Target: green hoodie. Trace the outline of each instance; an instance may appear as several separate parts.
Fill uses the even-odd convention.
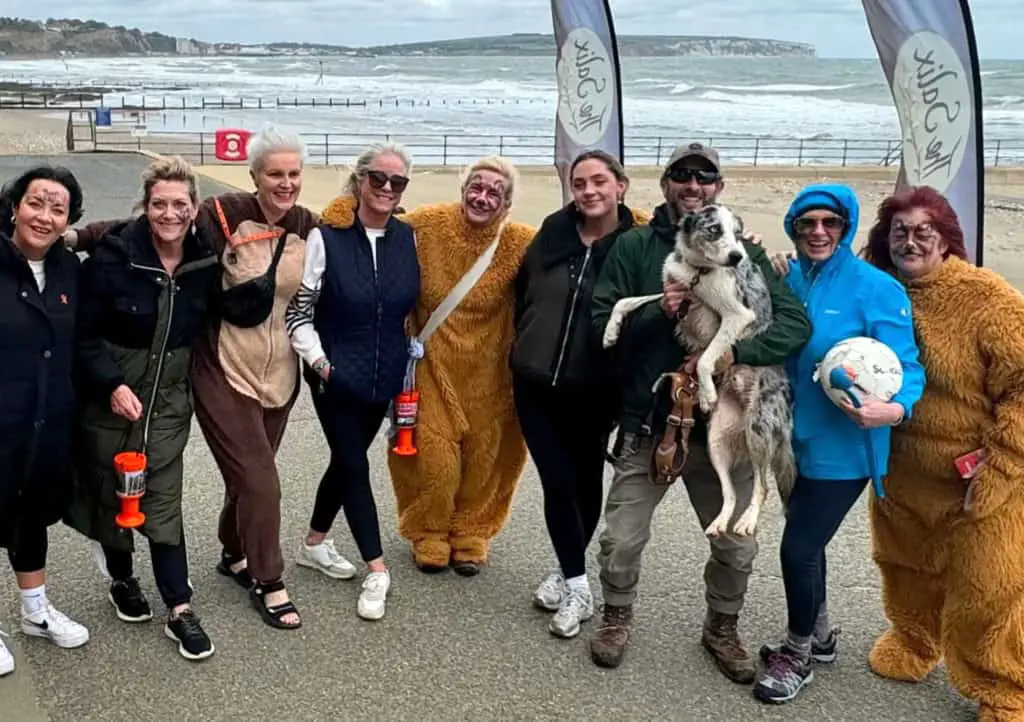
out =
[[[622,432],[640,433],[655,401],[651,389],[660,374],[675,370],[683,363],[686,353],[674,337],[675,321],[666,316],[658,303],[650,303],[633,313],[624,325],[612,355],[622,383],[622,404],[618,420]],[[650,225],[636,227],[624,233],[610,251],[594,288],[591,319],[593,332],[600,340],[614,304],[622,298],[661,293],[663,263],[674,247],[677,226],[671,218],[669,208],[663,204],[657,208]],[[744,241],[747,254],[758,265],[767,281],[773,306],[774,321],[766,331],[757,337],[737,343],[734,349],[735,363],[758,366],[782,364],[789,355],[799,350],[810,338],[811,326],[802,305],[789,289],[784,279],[775,273],[767,254],[761,246]],[[661,394],[652,421],[652,434],[661,433],[668,408],[665,394]]]

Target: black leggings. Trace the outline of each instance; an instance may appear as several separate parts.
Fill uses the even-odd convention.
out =
[[[388,403],[363,403],[329,390],[324,394],[314,386],[312,393],[315,409],[331,451],[330,461],[319,485],[310,524],[311,530],[324,534],[329,532],[340,510],[344,508],[345,516],[363,560],[369,561],[383,557],[377,510],[371,487],[368,450],[380,428],[388,409]]]
[[[169,610],[191,602],[192,592],[188,582],[188,570],[187,553],[184,541],[177,545],[170,545],[155,543],[150,540],[149,545],[154,576],[161,598]],[[133,576],[133,554],[129,551],[102,546],[104,553],[108,572],[114,581],[123,581]]]
[[[45,569],[48,549],[48,530],[45,524],[29,522],[21,522],[11,547],[7,548],[8,558],[13,570],[17,573],[29,573]]]
[[[788,611],[788,631],[795,635],[806,638],[812,634],[819,610],[826,599],[826,548],[866,486],[867,479],[847,480],[822,480],[798,477],[789,502],[780,550],[781,564]]]
[[[564,577],[571,578],[585,574],[585,552],[600,520],[603,497],[603,472],[610,425],[606,396],[596,391],[567,391],[517,378],[514,382],[514,397],[521,429],[539,475],[544,495],[544,510],[547,529]]]

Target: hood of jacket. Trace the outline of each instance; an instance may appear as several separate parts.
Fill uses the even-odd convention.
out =
[[[801,190],[793,200],[784,218],[784,229],[788,237],[795,242],[794,220],[808,211],[819,209],[827,209],[844,218],[846,222],[844,231],[832,256],[819,264],[814,264],[801,255],[799,261],[801,269],[806,272],[816,265],[823,267],[832,263],[833,260],[853,255],[852,243],[858,229],[860,207],[856,194],[850,187],[840,184],[812,184]]]
[[[537,242],[540,261],[543,267],[549,268],[585,251],[585,246],[579,241],[578,226],[583,220],[582,215],[571,202],[549,217],[538,235]],[[592,254],[597,257],[604,257],[619,235],[633,226],[646,224],[651,217],[646,212],[629,208],[621,203],[618,208],[618,225],[612,232],[597,240],[591,246]]]

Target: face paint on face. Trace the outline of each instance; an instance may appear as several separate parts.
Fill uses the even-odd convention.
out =
[[[14,240],[25,256],[33,260],[41,259],[62,233],[67,229],[69,217],[70,195],[66,187],[54,181],[38,179],[30,183],[25,194],[15,209],[14,218]]]
[[[171,244],[180,243],[188,233],[197,213],[197,208],[191,197],[189,184],[179,181],[159,181],[152,187],[145,212],[150,224],[152,235],[157,242]]]
[[[919,208],[914,208],[908,212],[895,214],[890,225],[889,240],[890,256],[900,275],[913,279],[926,275],[940,266],[948,249],[948,244],[935,227],[928,212]]]
[[[493,222],[507,207],[507,181],[502,174],[489,170],[479,170],[468,179],[463,195],[462,203],[467,220],[471,225],[480,226],[486,226]]]

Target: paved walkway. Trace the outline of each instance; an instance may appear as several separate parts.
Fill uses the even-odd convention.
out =
[[[616,671],[598,669],[588,659],[590,623],[575,641],[556,640],[546,632],[546,616],[530,607],[530,594],[550,566],[552,555],[544,530],[539,482],[531,465],[521,481],[511,520],[494,544],[492,563],[479,577],[425,576],[414,568],[405,544],[398,536],[382,438],[371,449],[374,483],[394,582],[386,619],[371,624],[355,616],[359,582],[335,582],[292,564],[328,454],[305,390],[292,416],[278,461],[283,480],[283,534],[288,562],[286,579],[305,620],[299,632],[276,631],[262,624],[241,590],[213,570],[219,550],[215,531],[222,490],[219,473],[196,427],[186,455],[186,519],[196,605],[219,653],[199,666],[180,659],[156,622],[131,627],[118,621],[105,598],[106,591],[84,540],[60,525],[52,530],[49,593],[60,607],[90,627],[93,639],[86,647],[68,652],[13,632],[7,641],[18,653],[19,670],[0,682],[0,721],[133,722],[271,720],[317,721],[442,720],[706,720],[869,721],[937,721],[974,719],[973,707],[949,690],[941,670],[916,687],[882,681],[868,671],[865,660],[872,641],[886,625],[879,606],[878,578],[870,559],[864,504],[859,505],[830,548],[830,609],[844,629],[838,663],[819,669],[814,683],[798,701],[781,708],[766,708],[752,699],[750,689],[725,681],[699,646],[703,610],[702,569],[708,548],[681,487],[671,491],[657,516],[643,576],[634,635],[624,664]],[[758,559],[740,629],[752,647],[777,637],[785,620],[777,554],[781,525],[773,496],[760,533],[763,555]],[[84,180],[89,219],[122,215],[131,206],[144,160],[136,156],[83,155],[60,158]],[[16,628],[17,597],[11,575],[0,573],[0,622],[7,631]],[[144,545],[137,562],[143,587],[154,601],[157,597]],[[333,533],[343,554],[358,557],[343,518]],[[0,178],[9,178],[31,160],[0,157]],[[223,190],[206,182],[205,193]]]

